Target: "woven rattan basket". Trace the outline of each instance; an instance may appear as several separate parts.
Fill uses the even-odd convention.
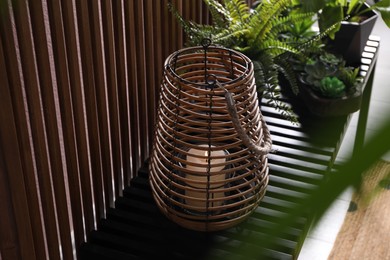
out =
[[[268,183],[268,168],[267,155],[271,147],[270,135],[259,108],[258,99],[253,74],[253,66],[250,60],[242,54],[232,50],[205,44],[204,46],[186,48],[172,54],[166,59],[164,73],[160,91],[157,122],[150,162],[150,182],[154,198],[161,211],[170,219],[185,228],[201,231],[216,231],[231,227],[241,222],[255,210],[263,197]]]

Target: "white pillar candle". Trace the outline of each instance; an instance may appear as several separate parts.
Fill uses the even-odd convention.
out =
[[[186,168],[197,173],[198,174],[186,174],[186,179],[196,181],[196,183],[192,182],[186,182],[192,187],[197,189],[196,191],[192,190],[185,190],[185,196],[191,197],[186,199],[186,203],[189,205],[199,207],[198,211],[205,212],[207,209],[207,188],[208,186],[209,199],[219,199],[225,196],[224,192],[213,192],[213,189],[221,187],[225,184],[222,182],[226,179],[225,174],[219,174],[213,175],[213,173],[221,172],[226,166],[217,164],[223,164],[227,161],[225,157],[226,153],[224,150],[218,150],[214,151],[195,149],[197,148],[191,148],[188,152],[189,154],[186,159],[187,162],[197,164],[195,165],[186,163]],[[223,200],[219,200],[221,201],[209,202],[209,207],[219,206],[223,204]],[[210,173],[209,182],[209,186],[208,183],[208,172]],[[208,147],[208,145],[199,145],[202,147]],[[190,198],[202,199],[203,200],[196,200]],[[214,158],[216,157],[222,157],[220,158]]]

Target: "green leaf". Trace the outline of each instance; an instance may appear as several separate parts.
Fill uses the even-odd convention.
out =
[[[238,23],[242,25],[245,25],[248,21],[250,14],[249,8],[247,4],[242,0],[225,0],[225,4],[226,8],[230,14],[231,20],[231,24],[233,25]]]
[[[390,28],[390,9],[388,8],[384,8],[382,9],[381,7],[380,11],[383,22],[384,21],[388,28]],[[378,9],[379,11],[379,8]]]
[[[353,12],[357,6],[358,3],[359,5],[360,0],[351,0],[348,5],[347,14],[349,14],[353,13]]]
[[[329,38],[334,39],[336,31],[337,32],[340,28],[341,24],[340,22],[344,19],[343,10],[341,6],[326,6],[322,11],[322,12],[319,16],[319,23],[320,31],[322,32],[331,27],[334,26],[332,30],[328,32]]]
[[[284,56],[279,59],[276,59],[278,66],[279,64],[278,69],[287,80],[290,85],[290,87],[292,91],[295,95],[298,95],[299,91],[299,87],[297,81],[296,75],[292,65],[286,55],[282,55]]]
[[[261,42],[267,39],[268,35],[272,28],[274,21],[279,18],[279,16],[286,8],[290,6],[291,0],[273,0],[268,1],[263,1],[261,5],[260,4],[256,10],[259,14],[251,17],[250,25],[254,30],[254,31],[248,44],[255,45],[261,44]]]
[[[229,19],[231,17],[230,16],[229,12],[225,9],[223,5],[216,0],[204,0],[210,11],[213,21],[214,25],[218,26],[219,27],[224,27],[225,25],[225,21]]]
[[[320,91],[323,96],[331,98],[337,98],[342,96],[346,87],[344,83],[339,79],[336,77],[326,77],[321,80],[321,82]]]
[[[390,0],[383,0],[378,2],[371,8],[373,8],[379,12],[382,18],[382,19],[389,28],[390,28]]]
[[[326,0],[301,0],[303,10],[307,12],[317,12],[325,6],[326,2]]]

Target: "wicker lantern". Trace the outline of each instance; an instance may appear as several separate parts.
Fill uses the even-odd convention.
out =
[[[241,222],[254,211],[263,197],[268,183],[268,168],[267,155],[271,148],[270,134],[260,111],[253,73],[253,64],[246,56],[236,51],[211,45],[206,41],[203,46],[186,48],[173,53],[166,59],[164,73],[160,91],[157,122],[150,162],[150,182],[154,198],[159,208],[169,219],[186,228],[199,231],[216,231],[231,227]]]

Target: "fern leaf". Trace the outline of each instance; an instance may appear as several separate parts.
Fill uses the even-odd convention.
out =
[[[262,42],[261,46],[262,51],[265,51],[270,53],[275,57],[283,54],[286,53],[300,54],[300,52],[299,50],[284,42],[276,40],[269,40]]]
[[[201,45],[203,40],[208,37],[213,43],[215,41],[214,36],[219,34],[221,31],[221,29],[213,27],[214,26],[208,25],[198,24],[191,22],[189,22],[189,28],[185,30],[187,34],[187,45],[193,46],[200,45]]]
[[[254,34],[250,36],[252,37],[249,42],[250,45],[254,45],[261,44],[262,41],[266,39],[268,34],[272,28],[274,18],[281,16],[280,15],[287,7],[291,6],[291,0],[270,0],[268,1],[263,1],[262,4],[257,7],[256,10],[260,14],[252,16],[250,16],[254,18],[250,20],[250,26],[255,29]],[[261,11],[266,10],[266,13]]]
[[[234,25],[238,23],[242,25],[244,25],[247,23],[250,16],[250,11],[248,6],[245,1],[241,0],[225,0],[225,5],[227,10],[229,11],[231,19],[231,24]]]
[[[231,17],[229,11],[217,0],[204,0],[205,4],[207,5],[211,15],[212,19],[214,25],[221,28],[224,27],[226,27],[226,20],[227,22],[230,18]]]
[[[278,65],[278,71],[285,77],[289,84],[292,91],[295,95],[298,95],[299,91],[299,88],[296,76],[296,74],[292,66],[286,58],[282,58],[282,59],[275,60]]]
[[[300,22],[304,21],[313,17],[315,13],[291,13],[287,16],[280,17],[276,18],[273,22],[273,25],[271,31],[274,35],[278,35],[282,32],[286,31],[290,28],[291,24],[296,24]]]
[[[294,112],[290,106],[281,100],[280,101],[281,96],[279,90],[275,90],[274,92],[270,92],[266,95],[264,96],[267,100],[266,99],[267,104],[276,109],[284,118],[288,120],[292,123],[296,125],[298,124],[298,117]]]
[[[336,26],[337,27],[341,22],[341,21],[334,24],[328,28],[324,31],[319,33],[311,39],[299,45],[300,46],[296,48],[298,48],[301,50],[303,50],[312,46],[316,43],[320,42],[324,37],[328,36],[328,34],[332,32]]]
[[[254,69],[254,73],[255,81],[257,89],[257,93],[258,91],[261,97],[263,93],[265,91],[266,91],[267,86],[265,78],[265,69],[262,63],[256,60],[253,60]]]

